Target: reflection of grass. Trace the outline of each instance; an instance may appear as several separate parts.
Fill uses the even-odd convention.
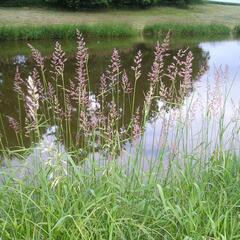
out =
[[[13,27],[5,26],[0,27],[0,40],[16,40],[20,39],[24,40],[43,39],[67,39],[75,37],[76,29],[78,29],[85,35],[90,36],[121,37],[132,36],[136,35],[136,31],[133,30],[129,25],[125,24],[98,24],[96,25],[57,25],[49,26],[51,25],[41,26],[17,26]]]
[[[240,34],[240,24],[239,24],[235,26],[233,32],[234,30],[234,32],[238,37]]]
[[[138,36],[136,37],[126,38],[122,39],[114,38],[115,39],[107,38],[105,39],[100,37],[88,38],[87,37],[88,47],[90,50],[91,54],[110,54],[114,48],[124,50],[131,49],[138,44],[144,44],[144,46],[148,46],[150,48],[158,42],[156,41],[163,40],[163,36],[144,36],[144,38]],[[0,43],[1,49],[1,59],[14,57],[17,55],[30,55],[30,51],[25,41],[4,41]],[[201,42],[210,41],[217,41],[226,40],[226,36],[213,36],[183,37],[174,36],[171,40],[171,49],[179,49],[185,46],[189,46],[190,47],[195,46]],[[44,55],[48,56],[52,51],[54,47],[54,40],[35,40],[31,41],[37,49],[39,49]],[[76,49],[76,45],[73,39],[68,39],[66,40],[62,40],[61,42],[67,54],[72,55]]]
[[[125,39],[114,38],[107,38],[105,39],[101,37],[96,37],[92,38],[87,38],[88,43],[88,47],[93,54],[98,53],[98,54],[111,53],[114,48],[122,49],[123,50],[132,48],[136,43],[144,41],[140,38],[136,37],[124,38]],[[0,43],[2,48],[1,53],[1,58],[8,57],[13,57],[19,54],[30,55],[30,51],[25,41],[5,41]],[[48,56],[52,53],[54,46],[56,40],[35,40],[30,42],[45,55]],[[70,55],[75,53],[76,48],[75,39],[69,39],[65,40],[60,40],[63,46],[66,53]],[[154,44],[156,41],[154,39]]]
[[[230,28],[224,25],[220,24],[208,24],[210,25],[204,24],[171,24],[162,23],[158,24],[155,24],[149,25],[144,28],[144,32],[145,34],[156,35],[164,35],[170,30],[172,35],[186,36],[190,36],[194,37],[199,36],[208,36],[229,35],[231,30]]]

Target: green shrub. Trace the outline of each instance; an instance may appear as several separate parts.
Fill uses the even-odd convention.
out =
[[[43,5],[45,1],[46,0],[1,0],[0,3],[1,6],[12,7],[31,6],[34,6]]]
[[[161,4],[167,5],[184,6],[192,3],[201,2],[201,0],[166,0],[1,0],[0,5],[3,6],[7,6],[11,7],[18,6],[18,7],[25,6],[32,6],[48,4],[59,7],[60,6],[64,8],[75,9],[83,9],[90,8],[92,9],[108,7],[131,7],[142,8],[154,5],[163,5]]]
[[[108,0],[76,0],[62,0],[64,1],[59,1],[60,4],[65,7],[74,9],[87,8],[95,8],[104,7],[108,6]]]

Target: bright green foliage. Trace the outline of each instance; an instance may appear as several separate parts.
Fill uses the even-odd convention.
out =
[[[188,164],[185,170],[175,169],[169,173],[169,177],[165,182],[152,178],[144,179],[137,170],[126,175],[122,169],[113,164],[97,175],[91,174],[85,174],[75,166],[71,176],[62,176],[55,180],[49,178],[47,171],[40,172],[33,182],[26,182],[22,181],[16,182],[10,178],[0,185],[0,235],[3,240],[18,239],[57,239],[61,240],[80,239],[92,240],[101,239],[126,239],[130,240],[145,239],[239,239],[240,227],[239,216],[240,212],[239,207],[240,192],[239,188],[240,180],[240,168],[239,159],[232,156],[223,156],[219,159],[211,158],[205,168],[199,169],[197,164]]]

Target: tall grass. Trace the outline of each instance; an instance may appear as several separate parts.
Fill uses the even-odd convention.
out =
[[[76,73],[68,86],[64,73],[66,58],[61,46],[57,41],[51,62],[50,77],[48,77],[44,58],[39,51],[29,44],[36,66],[25,80],[19,71],[16,72],[14,87],[18,100],[19,109],[17,117],[0,115],[0,124],[1,130],[0,145],[6,167],[1,169],[0,188],[0,238],[6,239],[236,239],[240,237],[239,210],[239,169],[239,108],[233,109],[233,115],[229,120],[225,116],[228,92],[221,92],[220,86],[221,70],[217,74],[214,89],[207,87],[206,100],[203,96],[189,97],[193,88],[192,69],[193,54],[189,49],[179,50],[167,65],[165,60],[169,57],[169,36],[160,44],[155,47],[153,64],[148,76],[149,89],[145,94],[144,106],[140,107],[136,99],[136,87],[142,75],[143,56],[141,52],[137,53],[132,63],[133,79],[128,78],[128,74],[122,67],[119,52],[114,49],[109,65],[100,79],[99,91],[93,96],[88,71],[88,52],[82,35],[77,31]],[[20,148],[12,148],[8,143],[3,122],[4,117],[8,118],[10,126],[16,135]],[[55,128],[54,140],[49,141],[50,131],[45,134],[47,128]],[[128,107],[130,122],[126,125],[123,118]],[[147,130],[150,119],[152,123],[150,139]],[[25,147],[24,137],[29,139],[31,147]],[[202,68],[198,76],[205,70]],[[20,159],[25,162],[22,166]]]
[[[228,36],[230,34],[231,30],[230,28],[224,25],[220,24],[180,24],[168,23],[170,24],[164,23],[160,23],[158,24],[154,24],[145,26],[143,32],[148,35],[164,35],[170,30],[173,35],[184,36],[192,36],[190,37],[199,36],[215,36],[224,35]]]
[[[137,35],[137,31],[130,26],[126,24],[98,24],[94,25],[60,25],[38,26],[0,26],[0,40],[26,40],[49,39],[73,39],[75,35],[75,30],[77,29],[81,30],[82,33],[87,36],[111,37],[124,37],[128,36],[129,37]]]
[[[110,24],[100,24],[90,25],[86,24],[74,25],[66,24],[38,26],[0,26],[0,40],[27,40],[50,39],[73,39],[75,34],[75,28],[79,29],[85,36],[112,37],[131,37],[136,36],[140,33],[138,30],[127,24]],[[160,35],[164,36],[169,30],[173,35],[180,36],[199,37],[203,36],[207,37],[226,36],[230,35],[232,30],[228,27],[224,25],[220,24],[183,24],[163,23],[158,24],[154,24],[145,26],[143,30],[143,35]],[[233,29],[236,34],[238,31],[238,26]]]
[[[136,171],[129,175],[112,163],[96,176],[91,173],[85,174],[75,166],[70,176],[63,176],[57,180],[57,184],[48,178],[49,174],[47,170],[41,170],[32,182],[16,182],[8,178],[0,187],[0,235],[2,239],[93,239],[221,239],[238,239],[240,234],[239,211],[239,200],[240,196],[239,183],[239,174],[240,168],[239,159],[234,156],[225,154],[219,159],[211,158],[206,169],[199,170],[195,164],[183,170],[177,169],[169,173],[169,178],[167,182],[150,178],[143,180]],[[95,171],[100,170],[95,167]]]

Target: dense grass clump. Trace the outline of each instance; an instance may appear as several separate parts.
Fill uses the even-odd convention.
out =
[[[75,34],[75,30],[78,29],[86,36],[111,37],[129,37],[136,36],[139,32],[131,26],[126,24],[103,24],[89,25],[85,24],[79,25],[66,25],[63,24],[59,25],[31,26],[0,26],[0,40],[26,40],[49,39],[73,39]],[[192,36],[190,37],[206,36],[210,37],[217,36],[224,36],[229,35],[231,31],[230,28],[223,25],[217,24],[206,25],[196,24],[166,24],[157,24],[149,25],[144,27],[143,34],[148,35],[165,35],[169,30],[173,35],[180,36]],[[238,32],[238,26],[235,27],[235,32]]]
[[[49,39],[72,39],[75,35],[76,29],[80,29],[80,30],[84,35],[88,36],[111,37],[124,37],[128,36],[128,37],[136,35],[137,33],[131,26],[124,24],[98,24],[96,25],[69,25],[35,26],[18,26],[14,27],[4,26],[0,27],[0,40],[26,40]]]
[[[240,185],[240,160],[230,155],[223,154],[220,159],[212,158],[206,169],[200,169],[195,165],[188,164],[185,170],[179,170],[171,171],[167,181],[158,180],[154,178],[144,178],[138,170],[127,174],[113,163],[102,171],[93,166],[94,172],[98,172],[98,177],[92,173],[83,173],[81,169],[75,166],[70,176],[66,175],[55,179],[49,179],[49,172],[43,170],[39,172],[34,181],[27,182],[21,181],[15,182],[9,177],[0,187],[0,236],[4,239],[93,239],[215,239],[238,239],[240,230],[239,213]]]
[[[220,24],[181,24],[168,23],[170,24],[165,23],[162,23],[158,24],[154,24],[145,26],[144,31],[145,34],[150,35],[163,35],[165,34],[170,30],[173,35],[186,36],[210,36],[229,35],[231,31],[231,29],[230,28],[224,25]]]

